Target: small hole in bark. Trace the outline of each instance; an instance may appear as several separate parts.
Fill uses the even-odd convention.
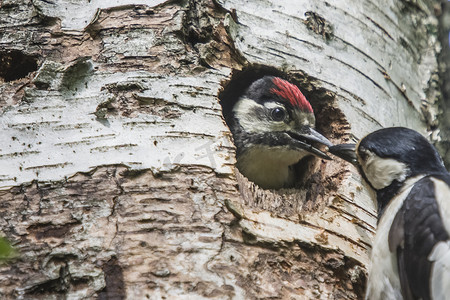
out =
[[[266,210],[272,210],[283,215],[294,215],[304,210],[316,210],[325,205],[325,195],[337,190],[338,185],[344,176],[340,164],[335,161],[328,161],[311,155],[304,158],[292,166],[295,171],[295,182],[292,187],[276,190],[270,189],[264,190],[252,183],[237,171],[238,182],[245,201],[252,206],[256,206]],[[222,107],[223,115],[229,127],[233,125],[233,107],[238,99],[254,81],[267,75],[279,77],[288,81],[297,86],[312,106],[316,119],[316,130],[332,142],[337,143],[344,142],[349,137],[350,127],[347,122],[344,115],[335,105],[335,94],[321,87],[320,81],[307,75],[300,71],[295,71],[284,73],[274,68],[258,65],[234,72],[231,80],[223,84],[224,88],[219,94],[220,103]],[[318,146],[321,150],[326,151],[326,147]]]
[[[15,80],[26,77],[29,73],[37,70],[37,59],[35,56],[27,55],[20,51],[14,50],[9,51],[4,51],[0,52],[0,77],[6,82],[14,81]]]

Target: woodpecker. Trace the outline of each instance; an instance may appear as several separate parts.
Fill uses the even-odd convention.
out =
[[[262,188],[269,189],[277,189],[285,187],[292,187],[295,183],[295,172],[292,166],[306,156],[311,155],[326,159],[331,158],[312,144],[316,143],[331,146],[331,142],[326,138],[313,129],[315,122],[313,110],[309,102],[296,86],[281,78],[270,76],[266,76],[253,82],[240,98],[235,103],[232,110],[232,118],[230,126],[237,150],[237,166],[242,174]]]
[[[363,177],[377,193],[378,213],[378,223],[372,250],[366,299],[450,299],[450,175],[445,168],[442,160],[436,149],[420,134],[413,130],[401,127],[393,127],[379,130],[367,135],[356,145],[338,145],[330,148],[330,152],[352,162],[356,162]],[[356,149],[352,158],[350,154],[351,148]]]

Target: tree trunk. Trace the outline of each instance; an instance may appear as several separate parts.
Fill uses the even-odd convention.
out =
[[[84,1],[4,0],[0,2],[0,119],[2,125],[0,151],[0,231],[16,248],[17,257],[0,266],[0,298],[37,299],[266,299],[360,299],[364,292],[370,247],[376,224],[373,194],[352,166],[338,160],[331,161],[311,160],[303,183],[296,188],[277,191],[262,190],[234,170],[235,150],[221,110],[226,114],[238,92],[253,78],[266,74],[278,74],[298,84],[315,109],[318,130],[335,143],[354,141],[383,126],[406,126],[439,138],[438,108],[439,92],[437,24],[435,1],[287,1],[198,0],[178,1]]]

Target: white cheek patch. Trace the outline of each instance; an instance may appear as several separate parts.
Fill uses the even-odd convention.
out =
[[[359,157],[358,157],[360,165],[361,165],[365,175],[374,188],[378,190],[388,186],[395,180],[397,180],[402,183],[406,178],[408,171],[406,164],[400,162],[393,159],[387,158],[381,158],[377,156],[369,151],[367,151],[368,157],[366,161],[361,161]]]
[[[261,133],[268,132],[281,131],[288,130],[286,123],[282,122],[277,122],[273,121],[268,117],[262,113],[269,108],[282,107],[278,104],[271,102],[262,105],[248,98],[243,97],[238,100],[233,109],[233,111],[239,121],[240,125],[243,127],[246,132],[253,133]],[[261,114],[257,114],[259,110]]]

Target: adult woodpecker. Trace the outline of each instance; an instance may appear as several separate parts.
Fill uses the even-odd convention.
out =
[[[326,154],[312,144],[317,143],[329,146],[333,145],[326,138],[313,129],[315,123],[315,119],[312,107],[308,101],[296,86],[280,78],[271,76],[266,76],[253,82],[233,106],[230,125],[237,151],[237,166],[242,174],[262,188],[276,189],[284,187],[292,187],[295,182],[295,172],[292,166],[307,155],[315,155],[321,158],[330,159]]]
[[[416,131],[401,127],[395,127],[378,130],[368,135],[357,144],[352,159],[351,150],[355,145],[338,145],[330,148],[330,152],[352,162],[355,157],[360,170],[365,179],[377,193],[378,211],[378,224],[372,250],[366,299],[450,299],[450,175],[445,168],[442,160],[435,148],[421,135]]]

